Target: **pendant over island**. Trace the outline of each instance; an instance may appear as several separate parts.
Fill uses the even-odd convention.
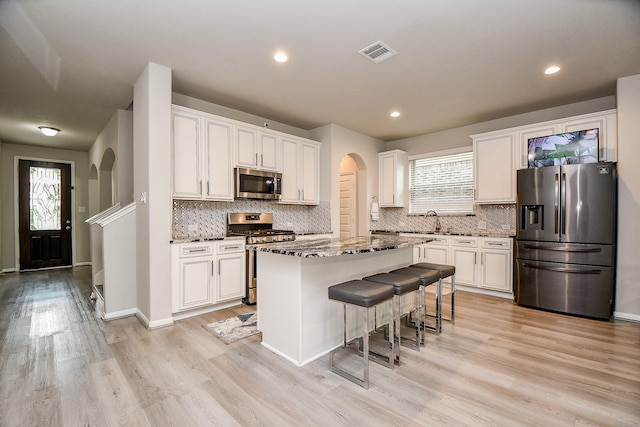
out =
[[[401,237],[396,235],[376,235],[337,239],[323,239],[252,245],[247,248],[257,252],[257,279],[259,284],[257,300],[258,328],[262,333],[262,345],[298,366],[302,366],[326,354],[343,344],[343,306],[328,299],[328,287],[339,283],[408,266],[413,263],[413,246],[429,242],[432,238]],[[349,326],[348,337],[358,336],[351,318],[355,315],[348,312],[347,322]]]

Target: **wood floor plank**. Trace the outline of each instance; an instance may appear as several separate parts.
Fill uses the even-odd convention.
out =
[[[459,426],[640,426],[640,323],[620,321],[599,321],[524,308],[504,299],[462,292],[456,292],[456,323],[444,322],[442,335],[427,335],[427,345],[419,353],[402,347],[402,364],[393,370],[371,363],[371,387],[368,391],[328,371],[328,355],[299,368],[261,346],[259,334],[227,346],[204,329],[202,325],[252,311],[256,307],[240,306],[179,321],[172,326],[148,331],[134,316],[103,323],[96,314],[90,297],[90,267],[0,275],[0,426],[67,425],[114,426],[118,425],[271,426],[388,426],[454,425]]]

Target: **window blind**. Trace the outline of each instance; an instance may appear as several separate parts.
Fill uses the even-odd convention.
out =
[[[409,213],[418,214],[423,214],[430,210],[435,210],[439,214],[443,213],[456,214],[466,214],[473,213],[473,152],[464,152],[462,153],[413,159],[409,161]]]

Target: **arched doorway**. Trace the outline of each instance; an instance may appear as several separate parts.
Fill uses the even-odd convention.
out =
[[[102,158],[99,169],[98,181],[99,189],[99,210],[102,211],[114,205],[114,201],[113,168],[115,161],[115,152],[110,148],[105,150]]]
[[[340,237],[345,238],[367,234],[368,224],[366,216],[367,212],[366,197],[366,167],[364,162],[360,156],[354,153],[350,153],[344,156],[340,163]]]

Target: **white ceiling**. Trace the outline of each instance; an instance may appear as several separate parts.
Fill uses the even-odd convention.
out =
[[[325,0],[319,1],[289,0],[0,0],[0,141],[87,150],[114,113],[131,105],[134,83],[149,61],[165,65],[173,69],[173,91],[308,130],[331,122],[386,141],[437,131],[539,109],[615,94],[616,78],[640,73],[640,0]],[[399,53],[378,65],[358,54],[359,49],[381,40]],[[55,139],[40,135],[36,126],[47,124],[63,130]],[[291,59],[285,64],[276,64],[271,58],[277,49],[285,50]],[[563,70],[555,76],[545,76],[542,71],[550,64],[559,64]],[[388,116],[393,109],[403,114],[395,120]]]

